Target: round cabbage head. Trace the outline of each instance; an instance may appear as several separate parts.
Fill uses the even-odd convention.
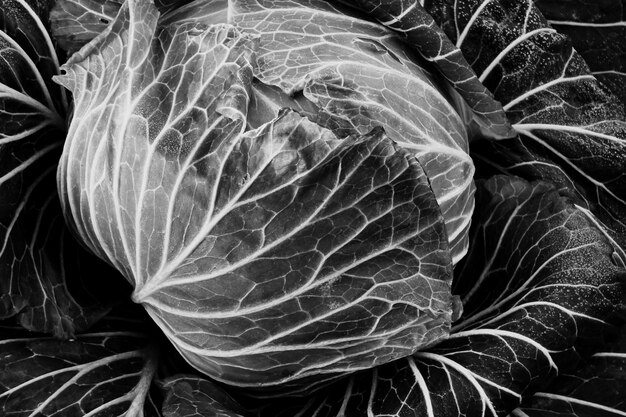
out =
[[[253,1],[233,8],[232,23],[206,26],[192,22],[160,26],[157,11],[148,1],[128,0],[111,26],[69,60],[57,81],[74,93],[75,109],[57,178],[67,222],[88,248],[117,268],[134,287],[133,300],[142,304],[180,353],[197,369],[221,381],[243,386],[269,387],[281,384],[308,386],[350,371],[368,368],[403,357],[447,335],[455,308],[450,292],[453,258],[460,253],[473,205],[472,167],[461,120],[415,59],[402,54],[392,35],[376,24],[352,20],[339,24],[308,3],[287,2],[281,15],[260,15]],[[336,28],[322,50],[305,33],[283,42],[303,55],[287,54],[269,40],[268,32],[289,33],[289,15],[311,20],[313,34]],[[345,59],[331,64],[332,53]]]

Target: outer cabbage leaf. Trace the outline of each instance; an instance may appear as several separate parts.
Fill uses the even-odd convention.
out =
[[[621,99],[622,103],[626,105],[626,7],[622,0],[597,1],[579,0],[538,0],[534,2],[547,19],[551,26],[570,38],[575,48],[589,65],[593,75]]]
[[[209,380],[191,375],[178,375],[165,380],[162,384],[162,388],[166,395],[163,405],[163,417],[253,417],[252,413],[245,409],[222,388]]]
[[[150,346],[147,336],[133,323],[118,317],[111,316],[102,320],[92,331],[77,336],[71,340],[60,340],[11,327],[0,326],[0,411],[4,416],[27,417],[103,416],[148,417],[160,415],[149,398],[149,390],[157,363],[156,355]]]
[[[621,102],[597,81],[582,58],[573,48],[569,39],[552,28],[531,1],[495,0],[478,1],[472,0],[441,1],[433,0],[425,3],[426,7],[462,51],[479,77],[503,105],[505,110],[519,137],[511,140],[485,141],[472,147],[473,157],[498,171],[522,176],[528,179],[545,179],[578,194],[582,198],[580,204],[614,242],[620,257],[626,265],[626,114]]]
[[[180,352],[196,368],[220,380],[240,385],[270,385],[305,378],[326,378],[348,370],[366,368],[405,356],[447,334],[452,314],[450,254],[442,216],[427,179],[417,160],[391,142],[380,128],[365,136],[338,141],[333,134],[296,114],[286,111],[270,123],[244,134],[252,74],[251,55],[256,42],[229,26],[200,27],[189,25],[166,27],[155,33],[158,14],[148,2],[128,1],[110,28],[63,66],[67,74],[56,79],[73,91],[77,107],[59,169],[58,183],[69,222],[89,248],[118,268],[135,287],[133,299],[141,303]]]
[[[66,98],[64,90],[52,82],[51,77],[58,73],[57,55],[44,24],[47,10],[41,3],[18,0],[1,0],[0,5],[0,196],[0,318],[16,316],[19,322],[28,329],[51,333],[61,337],[66,337],[86,328],[104,313],[104,307],[89,295],[85,271],[91,276],[107,275],[113,271],[105,269],[77,245],[65,227],[55,187],[55,171],[65,137]]]
[[[341,2],[365,13],[403,37],[406,43],[419,52],[422,57],[433,63],[440,72],[471,109],[473,122],[477,124],[481,136],[486,136],[499,138],[515,136],[500,103],[496,101],[491,93],[479,80],[459,48],[455,46],[437,25],[418,0],[363,0]]]
[[[472,222],[470,253],[455,271],[455,290],[463,294],[466,309],[447,339],[410,357],[352,376],[314,397],[308,403],[283,401],[264,415],[289,415],[325,417],[351,416],[503,416],[515,409],[525,396],[542,389],[559,373],[566,374],[575,367],[581,354],[602,348],[602,333],[611,327],[612,315],[624,309],[626,271],[613,264],[611,245],[584,213],[551,185],[544,183],[530,183],[515,178],[500,176],[478,185],[477,204],[481,209]]]
[[[520,408],[515,410],[511,413],[512,417],[619,417],[626,415],[626,398],[624,394],[626,390],[626,332],[624,332],[620,344],[613,349],[595,354],[574,372],[562,373],[545,391],[539,392],[525,400]]]
[[[380,25],[350,15],[348,10],[337,9],[328,2],[317,0],[276,1],[270,0],[238,1],[231,1],[229,19],[242,31],[260,35],[260,43],[254,75],[264,84],[280,88],[284,94],[297,98],[302,95],[317,107],[317,112],[306,115],[321,125],[331,128],[341,136],[355,133],[364,134],[376,126],[383,126],[392,140],[414,153],[424,168],[443,213],[455,264],[467,251],[467,232],[473,207],[473,162],[467,153],[468,147],[465,128],[459,116],[423,67],[425,63],[407,52],[400,38]]]

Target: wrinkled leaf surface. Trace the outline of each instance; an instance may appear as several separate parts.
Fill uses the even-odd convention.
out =
[[[416,415],[433,417],[468,416],[503,416],[515,409],[526,395],[544,388],[558,373],[567,374],[577,363],[582,352],[602,348],[602,332],[607,329],[613,313],[624,310],[624,287],[626,272],[613,264],[611,246],[604,236],[572,202],[548,184],[527,182],[520,179],[500,176],[478,185],[477,203],[482,209],[472,224],[470,253],[457,270],[456,290],[464,295],[465,312],[447,339],[410,357],[349,377],[307,402],[286,403],[279,406],[286,415],[319,416],[395,416]],[[280,411],[273,409],[268,411],[268,417]]]
[[[232,1],[229,18],[240,30],[261,36],[254,75],[263,83],[280,88],[285,94],[298,98],[302,95],[316,106],[317,112],[306,115],[324,126],[331,128],[342,137],[354,133],[365,134],[376,126],[383,126],[391,138],[416,156],[426,172],[443,213],[455,264],[467,250],[467,231],[473,207],[473,164],[467,153],[468,148],[465,128],[458,114],[423,68],[424,62],[408,52],[398,36],[380,25],[350,15],[350,10],[336,8],[328,2],[316,0],[274,1],[269,0]]]
[[[252,74],[251,57],[256,40],[229,26],[179,25],[156,31],[157,11],[146,2],[129,1],[111,27],[64,66],[67,74],[56,79],[75,93],[76,109],[57,180],[69,221],[88,247],[118,268],[135,287],[133,299],[143,304],[166,335],[193,366],[218,379],[241,385],[268,385],[306,378],[323,379],[348,370],[365,368],[405,356],[447,334],[452,314],[450,253],[441,214],[424,172],[416,159],[394,145],[379,127],[367,135],[338,141],[331,132],[288,110],[261,127],[244,133]]]
[[[472,119],[477,125],[481,136],[500,137],[513,137],[515,134],[508,121],[500,103],[496,101],[491,93],[479,80],[459,48],[455,46],[437,25],[418,0],[361,0],[359,1],[344,1],[343,3],[365,13],[403,37],[408,47],[416,50],[427,60],[433,63],[439,71],[467,104],[474,115]]]

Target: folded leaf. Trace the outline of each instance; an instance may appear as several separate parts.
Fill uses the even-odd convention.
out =
[[[134,417],[158,415],[153,406],[146,399],[156,367],[156,357],[145,334],[137,330],[132,323],[126,324],[113,316],[104,320],[89,333],[82,334],[71,340],[60,340],[10,327],[0,327],[0,411],[2,415],[19,417],[105,416],[119,416]]]
[[[77,54],[64,67],[66,75],[56,78],[74,93],[76,109],[59,171],[58,183],[69,223],[93,251],[117,267],[134,286],[133,300],[142,303],[173,344],[193,366],[215,378],[237,385],[261,386],[293,381],[295,386],[334,377],[340,372],[365,368],[403,357],[447,334],[452,314],[450,254],[442,217],[426,176],[416,159],[394,145],[379,127],[368,135],[339,140],[327,130],[288,110],[258,129],[245,132],[255,40],[230,26],[177,25],[156,30],[157,12],[148,2],[128,1],[108,30]]]
[[[351,134],[367,134],[374,126],[383,126],[390,138],[416,155],[428,177],[444,216],[454,262],[458,262],[467,250],[467,232],[473,207],[473,163],[467,152],[468,147],[465,127],[456,111],[436,85],[432,75],[424,69],[425,63],[406,51],[400,38],[392,32],[377,24],[350,15],[352,11],[334,8],[329,2],[318,0],[300,0],[276,2],[272,0],[236,1],[231,2],[229,18],[242,31],[260,35],[260,42],[254,74],[262,83],[279,88],[286,94],[298,99],[302,95],[317,107],[317,112],[305,115],[325,127],[330,128],[341,137]]]
[[[464,295],[465,312],[447,339],[410,357],[349,377],[307,402],[282,403],[276,408],[285,409],[285,415],[312,416],[402,416],[407,415],[432,416],[503,416],[517,407],[525,396],[544,388],[559,372],[566,373],[576,365],[581,353],[602,349],[602,334],[608,327],[613,314],[624,311],[626,270],[613,265],[611,245],[588,218],[565,196],[546,183],[530,183],[515,178],[500,176],[478,185],[477,203],[482,209],[473,220],[470,251],[455,271],[457,291]],[[280,415],[280,410],[272,409],[266,415]]]
[[[367,14],[403,37],[408,45],[418,51],[422,57],[433,63],[439,71],[468,105],[473,113],[473,120],[477,124],[482,136],[486,136],[499,138],[515,136],[500,103],[496,101],[491,93],[479,80],[459,48],[454,45],[437,25],[418,0],[362,0],[341,2]]]

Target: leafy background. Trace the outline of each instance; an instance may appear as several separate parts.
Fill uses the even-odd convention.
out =
[[[12,416],[118,415],[217,416],[287,415],[344,416],[456,415],[573,416],[625,416],[626,338],[617,328],[623,317],[626,252],[626,119],[624,111],[624,4],[620,1],[587,2],[581,1],[400,1],[358,2],[360,9],[402,35],[407,50],[414,48],[442,74],[464,100],[458,101],[476,127],[470,149],[477,164],[477,202],[469,237],[469,253],[455,269],[454,293],[463,298],[465,310],[448,339],[406,358],[344,378],[305,398],[261,399],[274,393],[245,393],[206,379],[181,363],[139,308],[121,307],[108,313],[113,303],[126,300],[131,290],[117,273],[91,256],[73,240],[61,216],[54,178],[71,110],[65,90],[50,80],[59,73],[59,62],[114,21],[120,1],[60,0],[56,2],[3,0],[0,4],[0,205],[0,316],[5,320],[0,332],[0,409]],[[225,1],[161,2],[162,22],[223,21]],[[288,6],[304,10],[317,2],[295,1]]]

